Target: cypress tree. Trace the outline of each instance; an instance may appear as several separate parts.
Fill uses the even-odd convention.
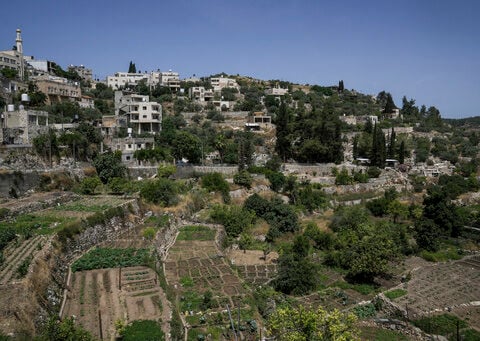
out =
[[[405,144],[402,140],[399,149],[399,153],[398,160],[400,164],[404,164],[405,158]]]
[[[375,125],[373,129],[372,145],[370,163],[371,161],[371,165],[376,166],[380,168],[384,168],[385,166],[386,153],[385,142],[385,136],[382,130]]]
[[[392,113],[394,109],[396,109],[394,102],[390,93],[387,93],[385,109],[384,108],[384,113]]]
[[[289,131],[288,127],[289,121],[289,114],[286,105],[283,101],[280,105],[279,110],[277,117],[276,124],[276,139],[277,137],[275,149],[279,156],[285,161],[290,155],[291,144],[288,138]]]
[[[393,127],[392,126],[390,137],[390,141],[389,143],[387,156],[390,158],[394,158],[395,156],[395,151],[396,147],[395,142],[396,138],[396,134]]]

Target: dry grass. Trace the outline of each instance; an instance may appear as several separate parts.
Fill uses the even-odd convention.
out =
[[[85,176],[89,177],[93,176],[97,174],[96,169],[93,167],[86,167],[82,169],[84,170],[83,171],[85,175]]]

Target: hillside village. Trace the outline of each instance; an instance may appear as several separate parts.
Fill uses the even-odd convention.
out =
[[[347,340],[430,340],[435,336],[450,340],[480,340],[480,290],[476,284],[480,275],[479,173],[480,127],[476,119],[444,120],[436,106],[416,105],[415,99],[404,98],[397,104],[387,90],[371,96],[349,88],[347,79],[332,85],[295,84],[284,80],[262,80],[240,75],[181,76],[178,71],[140,70],[133,60],[105,80],[95,79],[95,71],[83,65],[62,67],[55,62],[25,55],[21,30],[17,30],[13,49],[0,51],[0,280],[0,334],[7,339],[52,339],[61,327],[76,339],[132,339],[143,329],[145,339],[174,340],[296,340],[291,329],[320,329]],[[317,321],[331,319],[331,325],[318,325],[300,317],[307,312]]]

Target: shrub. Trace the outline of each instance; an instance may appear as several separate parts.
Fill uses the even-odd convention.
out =
[[[128,180],[124,178],[114,177],[115,178],[110,178],[108,182],[108,186],[113,194],[121,194],[133,191],[133,187],[129,180]]]
[[[250,190],[253,179],[249,172],[245,170],[243,170],[234,175],[234,176],[233,180],[235,184],[239,185],[248,189]]]
[[[381,169],[375,166],[372,166],[367,169],[367,173],[370,178],[377,178],[379,177],[381,173]]]
[[[158,167],[157,172],[158,177],[168,178],[169,177],[174,174],[175,174],[176,170],[176,166],[172,164],[163,164]]]
[[[407,291],[403,289],[393,289],[395,290],[388,291],[384,293],[386,297],[387,297],[392,300],[396,299],[397,298],[401,297],[407,294]]]
[[[348,173],[348,171],[344,166],[341,171],[337,173],[337,174],[335,178],[335,184],[338,185],[348,185],[353,183],[353,179]]]
[[[123,328],[122,339],[124,341],[150,340],[165,340],[165,337],[162,331],[161,326],[157,321],[145,320],[136,320],[129,324]]]
[[[270,187],[272,191],[278,192],[284,187],[286,179],[282,172],[270,171],[268,172],[267,172],[266,176],[270,183]]]
[[[148,240],[153,240],[155,236],[156,232],[154,228],[152,227],[148,227],[143,230],[143,237]]]
[[[229,192],[229,185],[227,181],[223,177],[220,173],[214,172],[216,173],[211,173],[204,175],[201,179],[201,186],[208,191],[213,192],[221,192],[222,196],[225,203],[228,203],[230,199]]]

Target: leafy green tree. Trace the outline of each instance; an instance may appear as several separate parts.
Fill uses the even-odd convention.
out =
[[[199,163],[202,154],[201,151],[201,142],[199,138],[185,131],[180,131],[176,133],[172,143],[172,154],[175,158],[179,160],[183,158],[187,159],[191,163]]]
[[[282,341],[333,340],[352,341],[358,339],[358,332],[355,327],[356,318],[354,314],[350,313],[342,313],[336,310],[329,312],[320,307],[315,310],[311,308],[306,308],[301,305],[297,308],[288,306],[279,308],[275,310],[268,320],[267,327],[268,333],[277,340]]]
[[[7,67],[5,68],[0,69],[0,72],[5,78],[9,79],[13,79],[17,78],[18,74],[18,72],[16,69],[12,69]]]
[[[285,253],[278,258],[278,274],[273,283],[275,289],[286,294],[301,295],[308,293],[315,289],[318,283],[318,270],[315,264],[306,258],[297,259],[293,253]]]
[[[356,228],[352,230],[348,230],[344,227],[338,232],[336,241],[335,250],[330,253],[327,258],[327,262],[346,269],[348,277],[355,280],[359,280],[363,282],[371,282],[378,275],[387,273],[389,268],[388,263],[396,259],[399,254],[399,245],[395,239],[393,231],[388,229],[383,225],[375,225],[369,222],[367,223],[357,224]]]
[[[87,177],[82,180],[80,184],[80,191],[82,194],[91,195],[95,194],[95,192],[96,188],[102,184],[102,183],[97,175],[93,177]]]
[[[33,139],[33,146],[37,154],[41,155],[45,159],[50,158],[54,156],[59,156],[59,144],[56,135],[55,130],[49,129],[47,133],[39,135]]]
[[[397,223],[398,219],[403,219],[407,217],[409,213],[407,205],[403,204],[398,200],[392,200],[388,205],[387,209],[387,213],[392,217],[393,221],[393,223]]]
[[[439,246],[439,240],[442,234],[441,231],[434,221],[430,219],[418,219],[415,223],[415,239],[419,248],[424,249],[430,251],[437,251]]]
[[[99,155],[94,159],[93,164],[102,183],[107,184],[110,179],[116,177],[121,178],[125,176],[126,172],[126,167],[122,164],[121,159],[121,153],[115,152],[106,152],[106,153]]]
[[[304,235],[312,241],[313,241],[313,245],[316,249],[323,250],[329,250],[332,248],[334,241],[334,237],[333,233],[320,230],[317,225],[313,222],[309,222],[305,228]]]
[[[158,178],[158,179],[145,182],[142,186],[140,190],[140,196],[147,201],[155,204],[159,204],[166,207],[174,205],[178,203],[178,190],[176,184],[171,180],[164,178]]]
[[[252,227],[255,220],[255,213],[249,210],[237,206],[217,205],[212,208],[210,215],[212,220],[220,224],[224,225],[226,232],[229,237],[235,238]]]

